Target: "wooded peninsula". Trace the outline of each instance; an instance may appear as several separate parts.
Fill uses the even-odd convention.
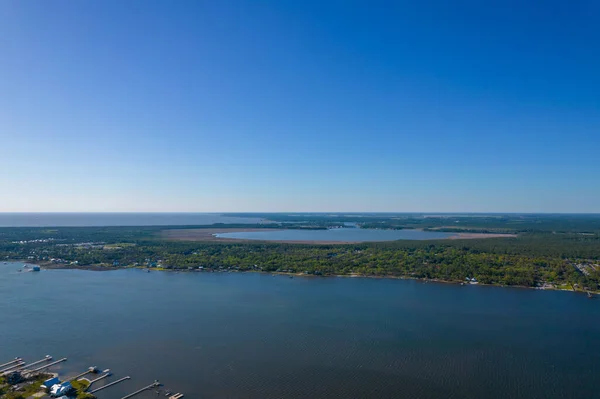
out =
[[[256,271],[290,273],[322,276],[339,275],[375,277],[401,277],[472,283],[563,289],[592,292],[600,292],[600,215],[477,215],[359,214],[330,215],[320,214],[234,214],[241,217],[248,216],[264,218],[270,223],[230,225],[124,227],[26,227],[0,228],[0,260],[21,260],[46,267],[110,270],[127,267],[153,268],[164,270],[227,271]],[[168,230],[225,228],[230,229],[323,229],[342,226],[354,222],[358,228],[399,229],[417,229],[457,232],[514,234],[514,237],[456,240],[401,241],[343,244],[294,244],[257,241],[194,241],[170,239],[163,233]]]

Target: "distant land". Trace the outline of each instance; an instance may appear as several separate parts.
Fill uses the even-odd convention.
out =
[[[132,267],[166,270],[221,271],[235,272],[255,271],[325,276],[332,275],[415,278],[460,283],[520,286],[544,289],[558,289],[594,293],[600,291],[600,215],[566,214],[524,214],[298,213],[160,214],[0,214],[3,224],[22,220],[23,227],[0,227],[0,258],[21,260],[53,268],[74,268],[109,270]],[[350,240],[345,237],[365,237],[369,239],[362,239]]]

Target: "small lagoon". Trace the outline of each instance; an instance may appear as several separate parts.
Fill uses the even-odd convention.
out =
[[[410,229],[402,230],[391,230],[348,228],[335,228],[326,230],[313,230],[293,229],[279,230],[257,231],[236,232],[220,233],[215,235],[219,238],[225,238],[255,240],[274,241],[307,242],[370,242],[404,240],[424,240],[445,239],[457,233],[435,232]]]

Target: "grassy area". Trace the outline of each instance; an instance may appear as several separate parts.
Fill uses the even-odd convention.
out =
[[[90,383],[86,380],[75,380],[77,381],[72,381],[71,384],[76,391],[77,392],[76,397],[78,399],[90,399],[95,398],[95,396],[89,393],[85,392],[89,387]]]
[[[7,385],[1,388],[0,389],[0,398],[5,399],[24,399],[29,397],[36,393],[41,391],[40,387],[44,381],[48,379],[48,375],[43,375],[37,377],[34,379],[27,381],[21,390],[13,392],[9,392],[10,386]]]
[[[41,391],[40,387],[44,381],[51,377],[47,375],[42,375],[26,382],[22,389],[18,391],[12,392],[10,385],[8,385],[4,379],[0,379],[0,399],[25,399]],[[71,384],[76,391],[75,396],[78,399],[92,399],[96,397],[89,393],[85,392],[89,386],[89,382],[85,380],[79,380],[71,382]]]
[[[113,244],[108,244],[104,245],[104,249],[119,249],[123,248],[132,247],[136,245],[137,244],[131,243],[117,243]]]

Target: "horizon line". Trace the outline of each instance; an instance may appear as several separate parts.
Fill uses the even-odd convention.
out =
[[[486,215],[490,214],[497,215],[504,215],[508,214],[517,215],[533,214],[548,215],[600,215],[600,212],[572,212],[558,211],[554,212],[508,211],[491,211],[487,212],[481,211],[0,211],[0,215],[17,214],[243,214],[340,214],[425,214],[429,215],[434,214],[442,214],[446,215],[457,214],[481,214]]]

